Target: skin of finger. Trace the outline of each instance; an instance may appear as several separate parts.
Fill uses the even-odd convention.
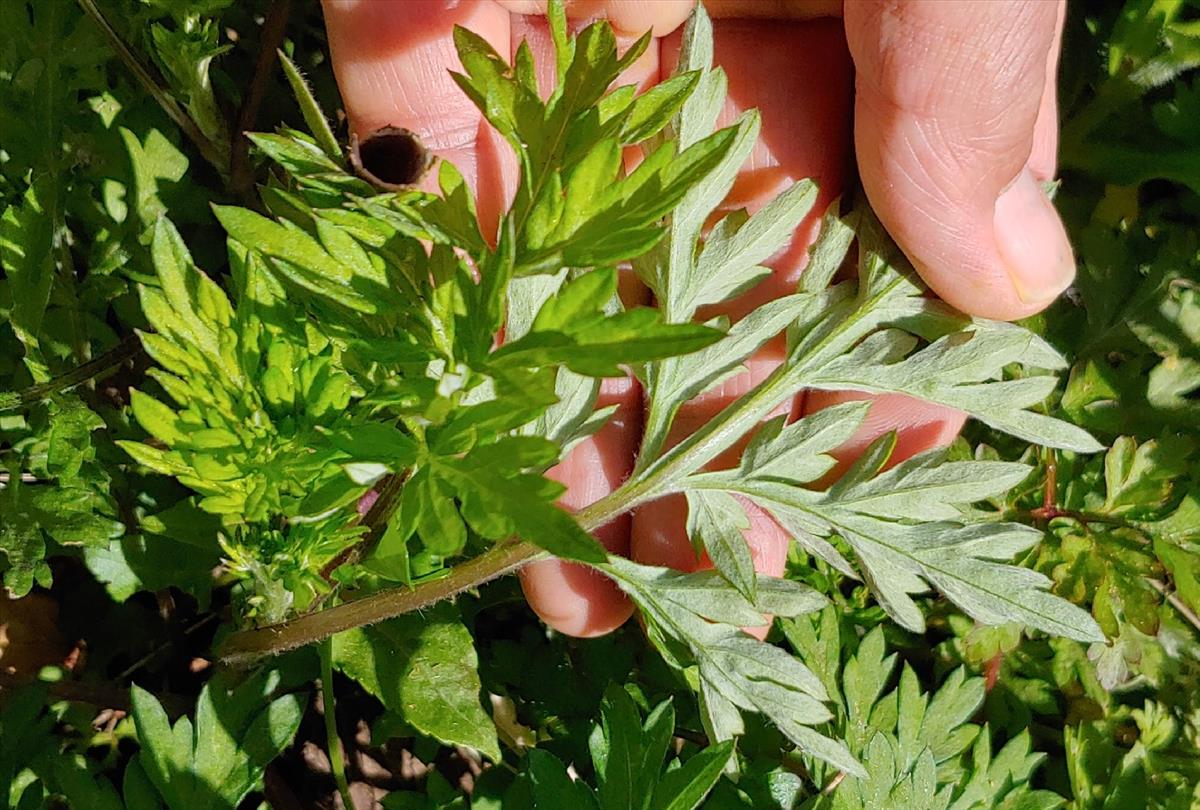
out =
[[[695,0],[567,0],[566,11],[569,18],[587,20],[605,17],[619,30],[635,34],[650,29],[657,36],[663,36],[677,29],[691,12]],[[723,18],[799,20],[842,15],[842,0],[705,0],[705,9],[714,18]],[[514,14],[532,15],[545,13],[546,0],[497,0]]]
[[[695,0],[567,0],[566,13],[572,21],[585,22],[601,18],[607,19],[618,31],[630,34],[639,35],[648,30],[658,38],[678,28],[691,12]],[[498,0],[499,3],[515,15],[544,15],[547,7],[545,0]]]
[[[890,431],[897,431],[897,443],[887,466],[893,466],[922,452],[949,444],[958,435],[967,417],[959,411],[898,394],[873,397],[862,392],[846,391],[811,391],[799,403],[795,416],[799,416],[848,401],[872,400],[872,406],[863,425],[853,438],[833,453],[839,464],[821,483],[826,484],[839,477],[872,441]],[[1044,88],[1034,128],[1032,149],[1028,164],[1038,179],[1047,180],[1055,176],[1058,133],[1056,80],[1066,6],[1059,2],[1053,42],[1048,53]]]
[[[850,64],[840,25],[836,21],[778,22],[719,20],[714,24],[716,61],[727,69],[730,99],[719,123],[730,123],[742,110],[757,106],[763,114],[760,140],[724,206],[756,210],[793,182],[810,176],[818,181],[821,194],[812,214],[798,228],[791,244],[768,263],[776,272],[742,300],[704,314],[727,313],[735,318],[762,302],[793,290],[825,207],[843,190],[849,138]],[[643,506],[634,514],[631,552],[639,561],[691,570],[712,563],[696,556],[686,535],[686,500],[673,495]],[[746,371],[680,408],[669,442],[678,441],[768,375],[782,359],[783,344],[777,339],[748,361]],[[782,574],[789,537],[767,514],[749,509],[750,527],[744,532],[758,571],[775,576]],[[677,59],[678,35],[663,40],[663,71]],[[740,446],[712,462],[711,468],[731,467],[740,453]],[[788,412],[792,403],[782,403],[779,411]]]
[[[994,229],[996,200],[1021,174],[1032,153],[1034,127],[1049,80],[1046,73],[1059,5],[1041,0],[973,1],[956,0],[858,0],[845,6],[846,31],[857,69],[855,144],[863,183],[877,213],[933,290],[964,312],[1009,320],[1031,314],[1050,302],[1020,293],[1008,271]],[[1044,241],[1053,249],[1046,261],[1067,284],[1074,267],[1065,233],[1048,232]]]
[[[548,472],[548,476],[565,484],[569,488],[559,502],[567,509],[574,510],[587,506],[612,491],[628,476],[641,431],[641,391],[634,380],[624,378],[604,381],[598,405],[602,407],[614,404],[619,407],[614,416],[596,435],[576,445],[562,462]],[[520,572],[521,585],[529,604],[542,620],[560,632],[577,637],[592,637],[607,633],[624,623],[633,612],[633,606],[613,582],[586,566],[555,560],[544,560],[527,565]],[[595,532],[595,536],[611,552],[628,555],[631,517],[623,515]]]
[[[352,131],[362,138],[381,126],[392,125],[410,128],[436,156],[455,164],[474,191],[485,234],[494,233],[495,221],[516,184],[516,165],[507,146],[451,78],[450,70],[462,71],[453,42],[453,27],[458,24],[482,36],[505,58],[509,57],[510,15],[491,0],[406,0],[400,3],[365,0],[324,0],[325,17],[334,69]],[[421,184],[431,191],[436,188],[436,169],[428,173]]]

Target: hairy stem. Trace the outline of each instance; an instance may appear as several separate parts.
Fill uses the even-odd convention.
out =
[[[389,521],[399,504],[399,497],[407,477],[406,473],[388,476],[377,490],[377,498],[359,522],[368,528],[368,533],[362,540],[347,548],[337,555],[321,569],[320,576],[327,582],[332,582],[333,573],[342,565],[357,563],[371,551],[383,536]]]
[[[1051,507],[1041,507],[1030,510],[1014,509],[1003,512],[1001,516],[1003,520],[1013,521],[1026,524],[1037,522],[1047,522],[1056,518],[1067,518],[1075,521],[1086,527],[1093,523],[1130,529],[1139,532],[1144,532],[1143,527],[1136,522],[1128,521],[1117,516],[1107,515],[1091,512],[1060,508],[1052,505]]]
[[[127,713],[132,711],[128,684],[117,681],[94,683],[67,679],[56,681],[47,681],[16,675],[0,670],[0,698],[6,693],[35,686],[46,690],[47,695],[57,699],[89,704],[102,709],[111,709]],[[193,700],[187,696],[170,693],[159,693],[155,696],[170,718],[174,719],[184,714],[193,707]]]
[[[543,553],[539,548],[529,543],[512,540],[500,543],[488,551],[452,569],[449,575],[413,588],[389,589],[285,622],[232,634],[223,645],[218,658],[224,664],[244,665],[267,656],[275,655],[325,639],[339,632],[376,623],[427,607],[515,570]]]
[[[702,467],[736,442],[758,423],[781,401],[795,389],[792,370],[784,363],[751,391],[728,406],[696,432],[670,450],[609,495],[596,502],[585,511],[618,514],[666,494],[685,476]]]

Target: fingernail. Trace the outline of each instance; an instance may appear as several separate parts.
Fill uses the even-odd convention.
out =
[[[1075,273],[1075,264],[1072,250],[1061,220],[1030,171],[1026,168],[997,200],[994,212],[994,225],[998,250],[1018,295],[1025,304],[1039,307],[1047,305],[1072,283]]]

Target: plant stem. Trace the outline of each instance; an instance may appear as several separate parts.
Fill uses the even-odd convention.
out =
[[[89,704],[98,708],[128,712],[132,710],[128,685],[117,681],[98,683],[71,680],[47,681],[34,678],[26,678],[0,670],[0,696],[7,692],[36,686],[45,689],[49,696],[56,699]],[[174,719],[184,714],[193,707],[193,700],[185,695],[159,693],[155,696],[170,718]]]
[[[359,522],[368,528],[368,533],[362,540],[343,550],[321,569],[320,576],[327,582],[332,582],[333,573],[342,565],[356,563],[369,553],[383,536],[389,520],[399,504],[399,497],[407,477],[407,472],[388,476],[377,490],[377,498]]]
[[[27,405],[44,399],[53,394],[68,390],[117,367],[136,356],[142,351],[140,340],[136,335],[129,335],[112,349],[64,374],[46,382],[35,385],[18,392],[0,392],[0,413],[19,409]]]
[[[203,157],[216,168],[223,177],[228,173],[228,166],[217,146],[203,133],[192,119],[160,84],[108,21],[93,0],[76,0],[84,13],[96,23],[120,59],[149,94],[180,129],[195,145]]]
[[[832,795],[837,788],[847,776],[846,771],[838,771],[837,773],[821,791],[821,796],[827,796]]]
[[[793,350],[792,356],[751,391],[731,404],[702,428],[651,463],[616,490],[575,514],[579,526],[589,533],[640,504],[668,494],[678,482],[719,455],[754,427],[783,399],[803,387],[807,373],[827,356],[857,341],[877,325],[896,289],[905,282],[902,277],[884,283],[867,299],[857,301],[855,309],[803,344],[803,353]],[[447,576],[415,587],[390,589],[271,626],[233,633],[226,641],[217,660],[228,665],[245,665],[263,657],[279,654],[324,639],[338,632],[372,624],[423,608],[514,571],[546,553],[532,544],[513,538],[452,569]]]
[[[274,625],[234,633],[225,641],[218,658],[224,664],[245,665],[263,657],[275,655],[326,639],[338,632],[372,624],[426,607],[515,570],[544,552],[530,543],[510,540],[498,544],[488,551],[452,569],[448,576],[411,588],[390,589]]]
[[[323,715],[332,774],[346,810],[356,810],[350,791],[345,772],[344,751],[336,728],[335,699],[333,684],[332,657],[332,638],[325,638],[320,647],[321,675],[321,683],[323,706]]]
[[[265,94],[269,77],[278,60],[278,49],[283,40],[287,23],[291,14],[292,0],[273,0],[261,29],[259,51],[254,74],[239,111],[231,136],[229,173],[231,190],[250,207],[255,208],[261,205],[254,191],[254,176],[249,160],[250,141],[244,133],[254,127],[258,112]]]
[[[1046,522],[1059,517],[1072,519],[1085,526],[1094,523],[1125,528],[1140,532],[1145,530],[1135,522],[1130,522],[1119,517],[1069,509],[1063,509],[1053,505],[1049,508],[1041,507],[1030,510],[1015,509],[1006,511],[1002,515],[1003,519],[1024,523],[1039,522]]]
[[[263,657],[279,654],[326,638],[338,632],[375,623],[423,608],[514,571],[545,553],[535,545],[513,538],[452,569],[448,575],[413,588],[390,589],[271,626],[233,633],[226,641],[218,658],[223,664],[244,665]],[[580,526],[589,533],[643,503],[668,494],[678,482],[719,455],[760,422],[779,402],[802,387],[806,363],[784,363],[751,391],[735,401],[697,431],[612,492],[574,515]],[[812,361],[835,345],[860,338],[864,325],[869,326],[875,302],[862,303],[859,314],[841,322],[807,349],[807,358]],[[892,283],[872,297],[883,302],[891,293]]]
[[[731,446],[765,416],[796,387],[792,370],[784,363],[751,391],[727,407],[696,432],[670,450],[616,490],[577,514],[582,525],[587,517],[594,519],[607,514],[609,519],[641,504],[667,494],[680,479],[703,466]]]
[[[1162,582],[1151,578],[1146,578],[1147,583],[1153,588],[1187,620],[1196,630],[1200,633],[1200,618],[1175,592],[1171,590]]]

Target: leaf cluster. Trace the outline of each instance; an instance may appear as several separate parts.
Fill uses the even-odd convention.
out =
[[[914,670],[906,663],[896,683],[897,655],[887,655],[884,630],[878,626],[860,639],[845,639],[836,610],[826,608],[819,616],[787,622],[782,627],[790,644],[834,695],[836,736],[840,736],[863,764],[863,771],[840,778],[828,765],[814,760],[814,777],[820,785],[838,779],[835,788],[801,805],[807,808],[1016,808],[1059,808],[1064,800],[1053,792],[1034,789],[1029,782],[1044,755],[1032,753],[1029,733],[1016,734],[994,754],[990,728],[970,722],[982,706],[985,693],[983,678],[968,677],[962,668],[949,672],[932,694],[923,692]]]

